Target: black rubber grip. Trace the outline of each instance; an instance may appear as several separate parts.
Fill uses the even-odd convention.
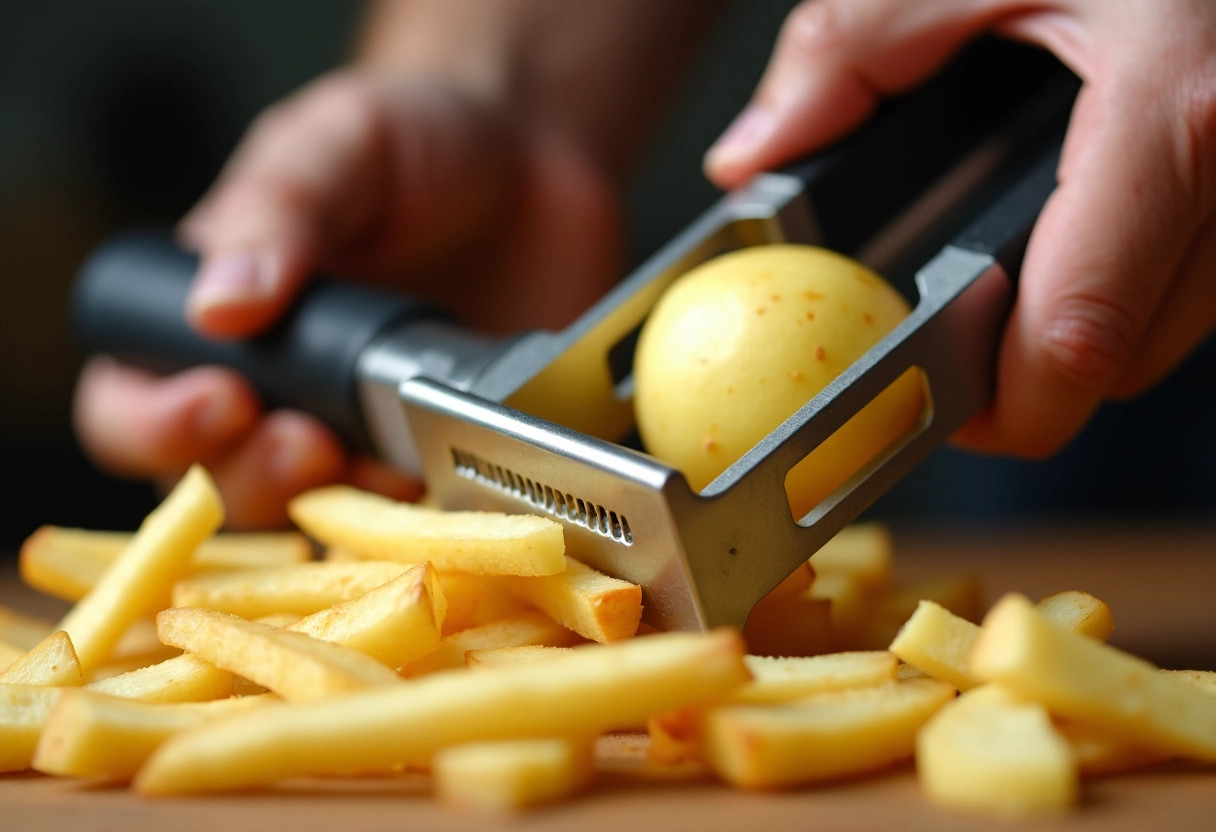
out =
[[[201,337],[186,324],[184,306],[188,289],[197,267],[197,258],[179,249],[166,233],[134,232],[115,238],[98,249],[83,266],[75,282],[72,301],[73,326],[79,342],[88,352],[109,354],[125,362],[158,372],[172,372],[215,363],[235,370],[250,380],[268,408],[285,407],[302,410],[322,419],[353,447],[371,451],[357,396],[357,364],[365,349],[384,333],[415,320],[444,318],[437,309],[414,299],[354,283],[320,279],[312,281],[289,311],[271,330],[248,340],[218,341]]]
[[[955,247],[993,256],[1002,266],[1010,280],[1016,284],[1029,238],[1039,214],[1057,184],[1056,173],[1058,168],[1063,138],[1059,137],[1056,141],[1050,142],[1013,186],[969,226],[964,229],[952,243]]]
[[[975,42],[925,84],[900,97],[884,103],[877,114],[846,138],[812,157],[792,163],[781,171],[804,182],[827,247],[853,255],[875,232],[904,210],[968,153],[992,136],[1034,127],[1017,123],[1016,114],[1040,108],[1039,101],[1052,96],[1061,99],[1056,109],[1066,114],[1077,85],[1076,79],[1050,53],[989,36]],[[924,255],[932,254],[950,238],[948,233],[939,240],[924,240]],[[1056,117],[1053,111],[1042,120]]]

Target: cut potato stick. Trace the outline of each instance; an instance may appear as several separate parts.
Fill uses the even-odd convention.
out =
[[[439,799],[451,808],[478,814],[497,815],[512,814],[531,807],[553,802],[577,793],[590,783],[594,775],[595,738],[563,738],[505,740],[455,745],[441,749],[434,755],[433,770],[435,790]]]
[[[466,666],[466,653],[473,650],[534,645],[557,647],[571,645],[581,641],[576,634],[539,611],[528,611],[478,627],[466,629],[443,638],[436,650],[402,668],[402,675],[412,677],[447,669],[460,668]]]
[[[979,683],[968,669],[970,652],[980,632],[979,626],[952,613],[932,601],[922,600],[890,645],[890,651],[902,660],[919,668],[931,676],[951,684],[960,691],[970,690]]]
[[[1098,776],[1122,773],[1166,761],[1176,756],[1169,752],[1147,747],[1114,735],[1108,730],[1090,723],[1071,719],[1057,719],[1056,728],[1070,743],[1080,771],[1083,776]],[[1216,671],[1192,671],[1160,670],[1160,674],[1174,677],[1193,685],[1216,698]]]
[[[917,609],[901,629],[889,649],[905,662],[918,667],[929,675],[947,682],[963,692],[974,687],[980,682],[969,670],[970,653],[980,632],[979,626],[950,612],[935,602],[925,600],[920,602]],[[1038,610],[1044,617],[1068,629],[1102,640],[1113,630],[1113,620],[1105,603],[1086,593],[1065,591],[1039,601]]]
[[[859,635],[859,643],[855,649],[886,649],[898,633],[900,628],[914,613],[921,600],[933,601],[955,615],[972,622],[978,621],[983,613],[983,592],[979,581],[974,575],[952,574],[895,585],[885,592],[870,597],[866,613]]]
[[[465,654],[465,663],[468,668],[489,667],[497,667],[524,663],[551,656],[552,654],[570,650],[570,647],[559,647],[543,645],[522,645],[518,646],[476,649],[468,650]]]
[[[270,695],[239,697],[192,703],[151,703],[108,696],[87,690],[74,690],[60,697],[48,714],[32,759],[32,768],[45,773],[81,777],[102,777],[113,780],[129,780],[152,752],[170,735],[220,717],[256,708],[276,699]]]
[[[607,645],[591,645],[534,662],[484,672],[437,674],[397,686],[375,689],[320,703],[276,706],[227,718],[171,737],[154,753],[134,780],[137,790],[147,794],[203,792],[249,787],[297,775],[373,770],[404,762],[429,759],[439,748],[469,741],[588,734],[641,722],[651,715],[720,699],[748,679],[741,637],[728,629],[704,634],[671,633]]]
[[[179,580],[172,589],[172,606],[209,609],[253,619],[284,612],[309,615],[362,595],[396,578],[408,569],[408,565],[386,561],[362,561],[358,562],[313,562],[274,568],[219,572]]]
[[[353,649],[298,633],[209,610],[178,608],[163,611],[157,615],[158,632],[164,641],[258,684],[290,701],[307,702],[378,685],[400,683],[400,678],[389,668],[368,656]]]
[[[59,696],[66,688],[38,685],[4,684],[0,686],[0,772],[22,771],[29,767],[44,724]]]
[[[878,771],[913,755],[917,731],[936,711],[955,696],[953,687],[933,679],[914,679],[881,685],[827,692],[782,705],[728,705],[708,710],[700,730],[706,758],[719,777],[736,786],[749,789],[773,789]]]
[[[83,672],[87,674],[102,664],[111,650],[134,620],[147,610],[149,599],[163,595],[188,562],[195,548],[218,529],[223,520],[223,505],[213,482],[201,466],[193,466],[163,502],[146,519],[127,547],[113,562],[83,599],[76,604],[60,622],[59,628],[67,631],[77,652]]]
[[[507,588],[499,576],[486,576],[460,572],[440,572],[439,578],[448,606],[443,625],[444,636],[466,629],[483,625],[531,609],[530,605],[512,593]]]
[[[895,680],[898,662],[894,654],[886,651],[858,651],[833,653],[807,657],[773,657],[749,655],[744,658],[753,680],[738,689],[731,697],[731,703],[777,703],[827,691],[884,684]]]
[[[58,631],[49,636],[10,665],[0,675],[0,683],[57,686],[79,686],[85,681],[72,643],[66,632]]]
[[[506,577],[502,580],[510,591],[570,629],[591,640],[604,643],[630,638],[636,633],[642,614],[642,596],[640,586],[605,575],[567,556],[564,570],[554,575],[535,577]]]
[[[1041,599],[1037,605],[1038,610],[1047,618],[1071,630],[1105,642],[1114,631],[1114,621],[1109,606],[1104,602],[1088,593],[1077,591],[1064,591]]]
[[[130,542],[133,535],[127,532],[95,531],[46,525],[40,528],[23,542],[19,559],[20,574],[26,584],[51,596],[70,601],[81,599],[105,570]],[[201,543],[191,557],[189,571],[196,572],[218,569],[266,568],[308,561],[312,556],[311,546],[306,537],[296,532],[270,532],[266,533],[220,533]],[[168,605],[167,601],[149,611],[154,612]]]
[[[1079,789],[1077,766],[1068,743],[1057,733],[1046,710],[1038,704],[1026,702],[997,685],[981,685],[946,705],[919,732],[916,754],[918,777],[929,800],[945,807],[1013,818],[1064,811],[1076,803]]]
[[[422,564],[408,569],[401,575],[355,599],[341,603],[306,617],[288,627],[291,631],[302,633],[320,640],[337,643],[365,654],[392,668],[398,668],[435,650],[439,646],[446,603],[431,564]]]
[[[340,547],[364,557],[413,563],[429,561],[442,571],[464,571],[479,574],[550,575],[565,569],[563,528],[554,521],[534,515],[512,515],[488,512],[448,512],[393,500],[346,486],[332,486],[303,493],[290,502],[288,512],[301,529],[324,545]]]
[[[115,676],[90,682],[85,688],[99,693],[150,702],[168,703],[205,701],[230,696],[233,691],[233,674],[191,654],[183,654],[158,663]]]
[[[1025,597],[1011,593],[1000,600],[984,619],[980,636],[972,650],[970,668],[975,677],[1005,685],[1023,698],[1043,704],[1055,715],[1070,717],[1104,727],[1118,735],[1151,748],[1208,761],[1216,761],[1216,699],[1184,679],[1160,673],[1151,663],[1046,620]]]

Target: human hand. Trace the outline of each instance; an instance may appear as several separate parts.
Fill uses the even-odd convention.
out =
[[[256,333],[274,321],[314,271],[321,270],[390,284],[436,301],[474,328],[491,333],[562,326],[602,294],[620,272],[616,191],[596,164],[564,137],[537,124],[527,126],[483,99],[434,79],[350,69],[324,77],[264,114],[253,126],[214,187],[180,225],[180,239],[202,257],[185,313],[194,329],[213,338],[237,338]],[[74,403],[77,432],[86,451],[108,471],[170,484],[194,461],[208,465],[225,498],[231,528],[282,526],[286,500],[307,488],[341,480],[406,499],[418,496],[421,487],[369,459],[352,458],[328,429],[311,417],[296,412],[265,412],[245,379],[220,368],[201,368],[163,379],[101,357],[85,366]]]
[[[955,441],[977,450],[1031,457],[1049,456],[1075,435],[1104,399],[1134,396],[1163,378],[1216,327],[1216,6],[1206,0],[1065,0],[1029,6],[1009,0],[806,0],[788,17],[770,63],[751,103],[705,158],[707,173],[723,188],[825,145],[863,120],[883,95],[898,93],[926,78],[965,42],[985,29],[1047,47],[1080,76],[1084,84],[1072,116],[1058,173],[1059,184],[1036,224],[1023,264],[1018,296],[1001,344],[996,395],[991,408],[964,427]]]

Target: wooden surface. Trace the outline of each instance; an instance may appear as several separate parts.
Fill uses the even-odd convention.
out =
[[[604,771],[595,789],[579,799],[512,820],[488,820],[459,815],[433,803],[424,777],[346,781],[293,781],[266,792],[201,798],[146,800],[120,788],[28,774],[0,776],[0,830],[140,830],[149,829],[301,832],[372,829],[457,830],[517,828],[548,830],[676,831],[820,829],[831,830],[978,830],[994,828],[1081,830],[1216,830],[1216,768],[1169,765],[1131,775],[1086,781],[1082,806],[1066,817],[1009,826],[933,808],[922,798],[910,765],[876,777],[771,795],[736,792],[706,778],[660,779],[645,772],[641,739],[618,736],[603,743]],[[990,599],[1013,589],[1037,598],[1062,589],[1083,589],[1109,601],[1118,624],[1112,642],[1167,667],[1216,669],[1216,524],[1205,528],[1078,528],[962,533],[907,534],[897,537],[897,575],[908,578],[971,570],[982,577]],[[0,601],[48,614],[56,608],[17,586],[11,569],[0,576]]]

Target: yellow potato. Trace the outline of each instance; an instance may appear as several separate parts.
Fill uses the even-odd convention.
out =
[[[1038,704],[1022,700],[999,685],[981,685],[946,705],[922,728],[917,737],[917,766],[919,778],[927,798],[941,806],[1009,818],[1063,811],[1073,806],[1078,798],[1077,765],[1067,741],[1054,730],[1048,712]]]
[[[775,245],[744,249],[719,257],[686,274],[663,295],[641,332],[635,359],[635,406],[639,430],[648,452],[681,470],[695,489],[702,488],[804,404],[905,318],[909,309],[901,296],[873,272],[841,255],[808,246]],[[917,422],[923,410],[924,394],[920,372],[912,368],[791,471],[786,484],[795,516],[799,518]]]
[[[594,777],[594,737],[555,738],[513,739],[452,745],[436,753],[433,764],[435,791],[440,800],[456,809],[480,814],[499,815],[513,813],[536,805],[555,801],[575,793],[587,785]]]

